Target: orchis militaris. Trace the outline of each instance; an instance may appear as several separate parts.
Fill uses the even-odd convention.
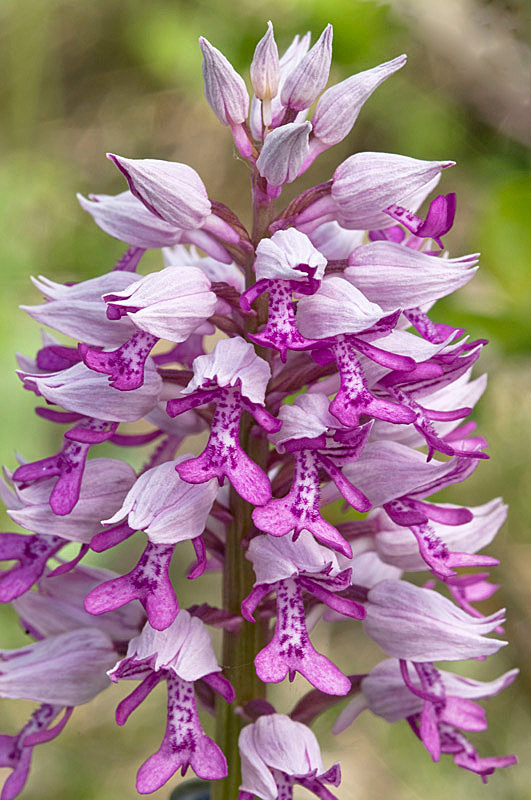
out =
[[[210,782],[212,800],[290,800],[295,784],[329,800],[342,779],[339,763],[325,769],[311,723],[317,713],[349,697],[334,726],[339,733],[365,708],[391,722],[406,719],[435,761],[448,752],[457,765],[485,777],[517,760],[514,756],[480,756],[463,732],[486,728],[484,710],[472,700],[496,694],[513,680],[516,670],[485,684],[441,669],[435,663],[484,658],[506,644],[488,634],[502,631],[503,610],[484,616],[474,605],[496,591],[484,570],[498,561],[478,552],[491,542],[506,517],[499,498],[471,509],[429,499],[434,493],[469,476],[485,456],[483,440],[466,419],[485,388],[485,377],[471,379],[472,368],[484,344],[427,315],[436,300],[467,284],[477,269],[477,254],[449,257],[442,240],[455,219],[455,194],[440,194],[418,213],[451,161],[425,161],[391,153],[355,153],[339,165],[329,181],[306,190],[285,206],[281,199],[284,184],[296,181],[322,152],[347,137],[371,93],[406,63],[403,55],[327,88],[332,49],[331,25],[310,49],[309,35],[296,38],[280,58],[270,22],[251,63],[252,99],[245,82],[222,53],[201,37],[206,99],[251,170],[251,229],[223,204],[210,198],[199,174],[186,164],[109,155],[129,186],[116,196],[92,195],[79,201],[101,229],[128,245],[117,266],[92,279],[63,286],[41,276],[33,281],[47,302],[24,308],[38,322],[74,339],[70,347],[45,334],[35,359],[20,357],[20,380],[44,402],[36,411],[46,421],[68,426],[56,453],[6,472],[2,493],[10,518],[26,531],[0,533],[0,560],[15,562],[0,574],[0,601],[11,602],[34,642],[19,650],[0,652],[0,697],[30,699],[41,704],[18,734],[0,736],[0,765],[11,769],[0,800],[16,798],[27,780],[33,747],[57,737],[74,710],[117,681],[138,682],[115,711],[120,727],[159,682],[167,685],[167,712],[161,708],[161,746],[139,768],[136,787],[142,795],[160,789],[180,768]],[[309,641],[317,620],[346,620],[377,643],[388,657],[366,675],[347,675]],[[182,609],[169,565],[176,550],[182,560],[189,539],[197,557],[186,576],[204,586],[211,571],[223,572],[223,596],[217,608],[201,602]],[[139,563],[124,575],[80,564],[88,551],[104,552],[141,533],[147,538]],[[308,692],[291,711],[278,712],[266,698],[267,686],[298,674],[308,681]],[[92,458],[91,447],[101,443],[152,448],[139,474],[120,458]],[[160,270],[141,276],[136,270],[146,249],[162,249]],[[215,740],[202,729],[196,703],[217,717]],[[207,626],[223,628],[223,654],[215,656]],[[204,433],[203,452],[191,454],[186,437]],[[403,572],[428,572],[424,587],[406,581]],[[329,521],[326,506],[339,499],[344,515]],[[74,560],[64,561],[62,549],[74,541],[81,547]],[[145,420],[141,433],[123,432],[121,423]]]

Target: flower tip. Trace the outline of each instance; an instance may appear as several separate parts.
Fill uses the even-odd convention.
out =
[[[118,169],[125,175],[125,170],[124,163],[128,160],[112,153],[107,153],[106,156],[109,160],[113,162]]]
[[[331,58],[333,35],[333,27],[331,23],[328,23],[322,32],[320,37],[315,46],[321,46],[324,50],[329,52]]]
[[[330,23],[328,23],[322,32],[314,47],[318,48],[320,47],[329,52],[331,59],[331,54],[333,35],[333,25]]]
[[[210,53],[213,53],[216,49],[210,42],[209,40],[202,36],[198,38],[199,45],[204,58]]]
[[[444,169],[457,165],[455,161],[443,161],[445,162],[440,162],[441,168]]]

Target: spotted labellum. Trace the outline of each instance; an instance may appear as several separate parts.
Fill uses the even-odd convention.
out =
[[[120,729],[160,683],[160,738],[138,768],[136,789],[146,795],[195,772],[177,792],[214,800],[291,800],[298,786],[322,800],[350,797],[338,762],[326,767],[311,725],[318,714],[343,701],[333,729],[339,735],[366,710],[392,723],[407,724],[435,763],[444,756],[486,780],[495,770],[516,763],[513,755],[480,755],[468,735],[487,729],[485,711],[478,703],[510,686],[518,670],[486,682],[449,671],[438,663],[483,661],[506,645],[503,635],[504,610],[481,607],[497,590],[488,573],[499,562],[485,552],[505,520],[506,509],[500,497],[471,508],[450,503],[441,491],[480,470],[487,444],[468,418],[485,388],[485,378],[471,373],[485,343],[438,319],[433,304],[471,281],[478,268],[478,254],[449,254],[446,243],[456,212],[449,160],[423,160],[395,153],[359,152],[348,156],[323,183],[282,196],[323,152],[347,138],[373,92],[407,63],[403,54],[329,86],[333,30],[329,24],[313,44],[308,33],[279,51],[271,21],[253,56],[248,83],[214,44],[200,37],[206,99],[251,174],[250,228],[228,207],[210,197],[202,176],[181,162],[109,154],[118,193],[79,195],[81,207],[104,232],[124,243],[123,257],[89,280],[59,284],[41,275],[33,281],[44,302],[22,307],[36,322],[62,335],[60,342],[47,330],[35,358],[19,355],[19,381],[36,397],[42,426],[64,426],[53,452],[24,454],[5,471],[0,491],[15,529],[0,533],[0,602],[11,604],[31,642],[18,649],[0,651],[0,697],[28,699],[38,704],[20,730],[0,735],[0,763],[7,775],[0,800],[11,800],[24,792],[32,758],[43,759],[42,745],[76,723],[76,707],[128,680],[135,685],[116,705],[115,720]],[[356,670],[360,638],[370,638],[387,657],[365,675]],[[267,691],[296,677],[297,705],[277,711]],[[343,624],[342,651],[329,653],[312,630]],[[159,269],[136,271],[146,250],[154,250]],[[130,447],[145,449],[142,468],[134,470],[126,456]],[[115,572],[93,564],[112,548]]]

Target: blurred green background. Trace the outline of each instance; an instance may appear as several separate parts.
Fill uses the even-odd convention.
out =
[[[481,432],[491,441],[491,461],[482,464],[466,485],[447,492],[444,499],[475,505],[501,493],[512,508],[508,522],[490,550],[503,564],[493,572],[502,587],[490,607],[508,606],[507,635],[512,645],[474,671],[478,677],[491,678],[516,664],[522,669],[518,683],[489,704],[490,731],[475,738],[481,755],[518,753],[521,766],[496,773],[485,788],[477,777],[456,768],[448,757],[434,766],[405,723],[392,726],[368,715],[335,740],[328,732],[332,716],[317,723],[326,764],[339,757],[345,771],[340,800],[443,798],[522,800],[531,797],[531,651],[528,610],[531,600],[531,547],[526,525],[530,479],[531,315],[529,140],[530,10],[526,0],[393,0],[390,4],[349,0],[272,0],[264,7],[250,0],[231,2],[154,0],[0,0],[0,169],[1,348],[3,416],[1,458],[12,469],[16,450],[32,461],[57,450],[58,431],[33,415],[34,397],[23,391],[14,373],[14,351],[33,354],[39,345],[38,328],[16,306],[41,301],[28,278],[39,273],[60,281],[78,281],[107,271],[125,247],[104,235],[78,207],[74,192],[119,192],[125,185],[104,154],[109,150],[126,156],[165,158],[189,163],[199,171],[212,197],[228,204],[247,220],[247,169],[235,156],[228,130],[219,125],[203,98],[198,35],[204,35],[221,49],[246,78],[254,47],[271,17],[280,48],[286,47],[295,33],[312,30],[315,38],[327,22],[335,24],[332,82],[406,52],[410,63],[371,97],[348,140],[322,156],[297,186],[302,188],[327,179],[337,164],[356,150],[386,150],[426,159],[454,159],[458,165],[444,174],[440,190],[458,192],[458,219],[446,242],[453,256],[480,250],[482,269],[471,285],[438,305],[433,318],[468,328],[472,336],[492,339],[478,371],[489,371],[489,389],[476,413]],[[86,708],[79,709],[59,740],[35,750],[31,777],[23,796],[29,800],[133,800],[135,768],[158,747],[164,726],[162,689],[120,730],[113,725],[113,709],[122,689],[111,689]],[[369,669],[378,656],[351,627],[317,628],[315,640],[339,653],[340,665],[349,673]],[[0,701],[1,731],[12,733],[31,710],[29,704]],[[3,647],[18,646],[23,641],[10,610],[2,609]],[[298,683],[278,691],[280,710],[287,710],[302,688]],[[177,591],[184,603],[194,601],[190,585]],[[153,796],[168,799],[173,782]]]

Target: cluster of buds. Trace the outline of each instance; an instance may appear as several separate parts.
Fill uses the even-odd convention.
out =
[[[477,270],[477,254],[449,257],[442,240],[455,219],[455,194],[441,194],[432,199],[424,215],[417,213],[451,161],[423,161],[395,154],[364,152],[347,157],[327,182],[306,190],[282,208],[282,188],[307,170],[319,154],[347,137],[371,92],[406,63],[403,55],[327,88],[333,31],[328,25],[311,49],[309,35],[296,38],[280,58],[270,22],[251,63],[252,99],[243,79],[217,49],[201,38],[206,98],[251,169],[252,229],[223,204],[210,199],[200,176],[186,164],[109,155],[129,186],[117,196],[95,195],[79,200],[99,227],[128,246],[115,268],[92,279],[62,286],[41,276],[34,281],[46,302],[24,308],[36,321],[75,340],[68,347],[46,333],[35,359],[20,356],[20,381],[43,403],[35,410],[46,422],[68,426],[58,453],[6,472],[2,492],[11,519],[26,531],[0,533],[0,559],[14,563],[0,574],[0,601],[12,604],[33,644],[0,653],[0,697],[33,699],[39,705],[18,735],[0,735],[0,766],[11,768],[0,800],[16,798],[27,780],[33,748],[58,736],[75,709],[120,680],[138,682],[115,711],[120,727],[160,681],[167,685],[167,715],[162,744],[138,770],[137,791],[149,794],[189,767],[211,786],[211,798],[290,800],[296,783],[329,800],[342,779],[339,763],[325,769],[311,724],[316,715],[348,697],[333,728],[338,734],[365,708],[393,723],[405,718],[435,762],[444,754],[483,778],[516,761],[515,756],[480,756],[466,734],[486,729],[485,713],[475,700],[496,694],[514,680],[516,669],[486,684],[439,668],[438,662],[484,659],[507,643],[488,634],[502,632],[503,610],[484,616],[476,605],[496,592],[486,570],[498,561],[481,553],[504,523],[506,509],[499,498],[472,509],[429,499],[433,494],[468,477],[486,455],[469,415],[485,387],[485,378],[470,376],[484,343],[427,315],[436,300],[467,284]],[[346,674],[310,642],[312,627],[344,620],[378,644],[386,657],[366,675]],[[180,608],[170,566],[175,551],[186,560],[185,540],[191,541],[196,556],[186,575],[200,586],[212,572],[223,572],[223,600]],[[147,538],[138,564],[124,575],[82,564],[87,552],[103,553],[140,534]],[[266,699],[266,688],[298,673],[309,683],[308,690],[293,709],[280,712]],[[118,448],[153,446],[140,473],[119,458],[92,457],[91,449],[104,441]],[[162,249],[162,269],[143,275],[135,271],[147,249]],[[217,742],[202,729],[196,702],[218,718]],[[208,626],[224,629],[223,670],[214,652]],[[201,454],[188,452],[187,437],[206,433]],[[72,541],[80,546],[75,559],[64,559],[62,549]],[[144,420],[134,433],[120,425]],[[420,584],[408,574],[425,572]]]

